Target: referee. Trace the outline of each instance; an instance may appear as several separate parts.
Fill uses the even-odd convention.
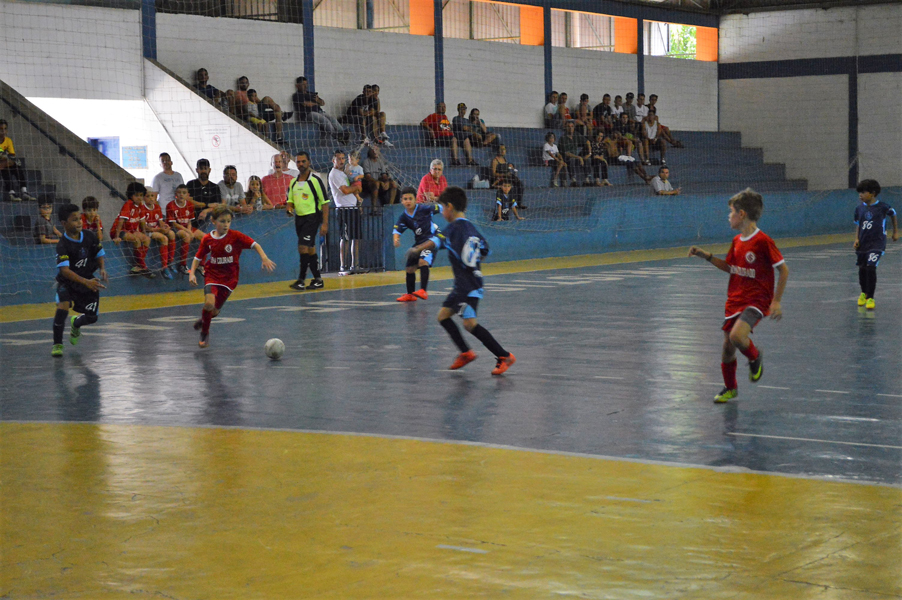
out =
[[[300,257],[300,270],[298,280],[290,285],[291,289],[300,291],[305,290],[323,289],[324,285],[318,265],[318,258],[316,252],[316,239],[318,234],[324,236],[328,233],[328,203],[323,182],[311,169],[309,153],[300,150],[296,155],[296,165],[299,172],[298,176],[291,180],[287,195],[286,208],[288,215],[294,215],[296,232],[298,237],[298,249]],[[305,287],[305,282],[308,265],[313,277],[310,284]]]

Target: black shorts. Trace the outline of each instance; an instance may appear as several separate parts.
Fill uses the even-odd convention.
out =
[[[455,138],[455,136],[450,136],[448,137],[438,137],[433,140],[436,147],[450,147],[452,144],[452,142]]]
[[[884,253],[884,251],[880,250],[861,251],[860,249],[857,253],[856,265],[860,267],[871,267],[875,268],[878,266],[880,259]]]
[[[478,305],[480,298],[475,296],[468,296],[452,291],[446,298],[442,304],[443,307],[450,308],[454,310],[459,316],[465,319],[472,318],[476,318],[477,314]]]
[[[314,213],[309,215],[295,216],[295,227],[298,238],[299,245],[310,247],[315,247],[317,236],[322,223],[322,215]]]
[[[99,291],[93,291],[79,284],[70,284],[58,283],[56,299],[57,303],[64,302],[72,303],[72,309],[77,312],[84,314],[97,315],[99,311]]]
[[[337,215],[340,238],[344,240],[356,240],[362,238],[362,231],[360,210],[356,207],[341,207],[336,209]]]

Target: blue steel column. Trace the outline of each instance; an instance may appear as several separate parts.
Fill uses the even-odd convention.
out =
[[[313,21],[313,0],[301,0],[302,10],[303,32],[304,66],[304,75],[307,79],[308,83],[308,89],[312,92],[316,90],[315,81],[314,30]]]
[[[374,26],[374,0],[366,0],[365,6],[366,10],[366,24],[367,30],[372,30]]]
[[[443,41],[442,0],[434,0],[434,50],[435,72],[435,103],[444,102],[444,66]]]
[[[157,59],[156,30],[156,17],[155,0],[142,0],[141,16],[142,28],[142,40],[143,54],[144,58],[155,60]]]
[[[543,100],[543,105],[548,102],[548,98],[553,88],[552,48],[552,30],[550,0],[545,0],[543,7],[544,46],[544,67],[545,89],[545,96]]]
[[[859,129],[858,100],[858,65],[857,58],[854,58],[848,76],[848,158],[849,162],[848,179],[848,188],[856,188],[858,184],[859,173],[858,156],[859,147],[858,143]]]
[[[637,19],[637,75],[637,94],[645,94],[644,82],[645,84],[644,55],[644,19]]]

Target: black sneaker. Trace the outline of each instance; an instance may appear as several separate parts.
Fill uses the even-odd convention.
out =
[[[305,288],[309,290],[324,289],[324,283],[321,278],[316,278],[311,281],[311,283]]]
[[[193,325],[193,329],[197,331],[200,331],[202,327],[202,319],[197,319]]]
[[[295,282],[289,285],[290,288],[299,291],[303,291],[305,288],[306,290],[304,280],[299,279]]]
[[[209,346],[209,334],[205,334],[201,331],[198,344],[200,348],[205,348]]]
[[[291,119],[293,115],[293,111],[288,111],[290,112],[283,112],[282,115],[282,121],[285,122]]]
[[[757,382],[763,375],[763,352],[759,349],[758,359],[749,362],[749,378],[751,382]]]

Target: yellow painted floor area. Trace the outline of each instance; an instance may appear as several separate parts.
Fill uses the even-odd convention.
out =
[[[482,269],[486,275],[540,271],[682,258],[686,256],[688,247],[630,251],[552,258],[546,258],[497,263],[487,262]],[[202,303],[202,287],[195,290],[141,295],[107,296],[101,293],[102,313],[196,304]],[[360,274],[350,277],[328,277],[325,291],[389,285],[403,284],[404,278],[402,271]],[[0,306],[0,323],[52,318],[55,304],[47,303]],[[230,301],[243,299],[298,294],[287,287],[291,280],[258,284],[240,285],[230,297]],[[832,234],[818,236],[777,239],[780,248],[821,245],[854,241],[854,234]],[[452,279],[451,267],[439,267],[431,270],[430,279],[434,281]],[[705,248],[718,254],[725,254],[730,246],[726,244],[705,244]],[[303,294],[317,293],[320,291],[308,291]]]
[[[164,598],[193,599],[254,598],[532,598],[569,597],[607,599],[881,599],[902,597],[902,491],[896,488],[610,460],[471,445],[318,433],[76,424],[1,424],[0,431],[2,494],[0,598]]]

